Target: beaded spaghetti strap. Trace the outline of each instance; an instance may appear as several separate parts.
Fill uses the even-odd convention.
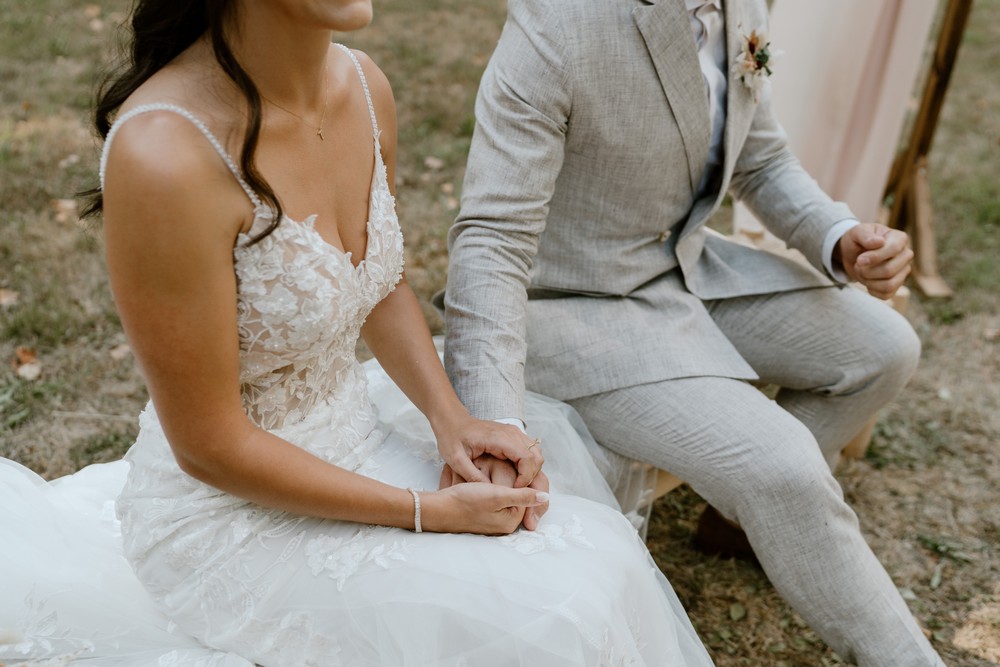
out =
[[[141,114],[153,111],[167,111],[175,113],[189,120],[206,138],[220,156],[255,207],[260,208],[262,204],[259,198],[242,177],[235,162],[225,149],[221,143],[202,121],[189,111],[179,106],[167,103],[154,103],[137,106],[116,119],[106,136],[100,162],[99,174],[102,191],[104,186],[109,150],[113,139],[122,125],[130,119]]]
[[[357,58],[349,48],[342,44],[335,44],[350,57],[358,73],[366,98],[374,134],[376,141],[378,141],[380,132],[379,131],[374,108],[369,88],[362,68]]]

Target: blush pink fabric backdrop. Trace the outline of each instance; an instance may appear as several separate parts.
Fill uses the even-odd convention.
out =
[[[785,53],[775,64],[773,79],[773,104],[776,115],[788,133],[791,146],[808,171],[834,199],[847,202],[861,221],[875,221],[908,108],[913,104],[912,92],[921,67],[938,1],[929,0],[775,0],[771,12],[771,48]],[[737,204],[734,213],[734,230],[760,234],[762,227],[745,208]]]

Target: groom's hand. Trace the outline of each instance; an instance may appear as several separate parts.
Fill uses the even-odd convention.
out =
[[[909,246],[909,238],[905,232],[874,223],[861,223],[845,233],[836,246],[833,259],[840,262],[849,278],[863,284],[873,296],[883,299],[889,299],[894,295],[910,272],[913,253]]]
[[[511,462],[518,472],[512,487],[517,488],[529,486],[540,473],[544,461],[539,443],[526,435],[515,426],[465,417],[436,431],[439,452],[446,464],[465,481],[488,482],[487,478],[472,461],[486,454]]]

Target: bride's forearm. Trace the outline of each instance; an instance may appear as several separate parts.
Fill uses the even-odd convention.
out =
[[[447,430],[457,421],[468,417],[468,413],[457,397],[444,370],[430,336],[430,332],[416,296],[404,279],[391,294],[378,304],[366,321],[362,333],[365,341],[378,360],[381,366],[412,402],[428,419],[436,432]]]
[[[413,498],[407,490],[391,486],[325,462],[308,452],[248,422],[235,428],[240,432],[227,438],[217,437],[214,445],[197,447],[195,443],[188,443],[183,447],[173,446],[174,453],[181,468],[192,477],[223,491],[268,507],[309,516],[407,528],[414,528],[414,511]]]
[[[225,439],[225,444],[199,448],[191,441],[173,449],[181,468],[194,477],[221,490],[271,508],[314,517],[414,529],[418,514],[416,497],[410,490],[391,486],[330,464],[278,437],[248,423],[234,436]],[[508,486],[464,484],[440,491],[421,491],[421,530],[433,532],[468,532],[484,534],[508,534],[518,526],[527,508],[547,503],[547,495],[534,489],[513,489]]]

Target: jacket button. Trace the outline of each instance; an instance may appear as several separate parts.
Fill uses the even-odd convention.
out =
[[[670,237],[672,233],[668,230],[661,233],[658,238],[661,243],[663,243],[667,241]]]

